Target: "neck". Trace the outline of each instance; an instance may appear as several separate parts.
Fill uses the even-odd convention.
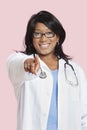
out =
[[[45,62],[48,67],[50,68],[48,69],[54,70],[59,68],[58,65],[59,67],[58,62],[58,57],[54,55],[49,55],[43,56],[45,55],[39,55],[40,59]]]

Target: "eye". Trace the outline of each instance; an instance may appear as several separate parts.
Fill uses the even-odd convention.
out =
[[[49,37],[53,37],[55,34],[52,32],[46,32],[46,36]]]
[[[35,38],[40,37],[41,37],[41,33],[39,32],[34,32],[33,35]]]

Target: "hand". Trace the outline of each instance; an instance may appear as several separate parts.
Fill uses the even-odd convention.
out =
[[[25,60],[24,65],[24,70],[27,72],[31,72],[32,74],[36,74],[40,67],[40,65],[38,55],[36,55],[35,58],[30,58]]]

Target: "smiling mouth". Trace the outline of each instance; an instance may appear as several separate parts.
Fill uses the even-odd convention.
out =
[[[41,47],[39,48],[45,49],[49,47],[49,43],[47,44],[42,44],[38,45]]]

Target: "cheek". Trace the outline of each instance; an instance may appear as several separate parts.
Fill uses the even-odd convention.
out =
[[[55,47],[58,42],[58,39],[54,39],[52,42]]]
[[[35,48],[38,44],[38,40],[33,40],[33,45]]]
[[[39,48],[38,42],[33,42],[33,45],[36,50],[40,49]]]
[[[38,42],[38,39],[33,39],[33,45],[36,44],[38,44],[39,40]]]
[[[52,45],[53,48],[55,48],[57,44],[57,42],[54,42]]]

